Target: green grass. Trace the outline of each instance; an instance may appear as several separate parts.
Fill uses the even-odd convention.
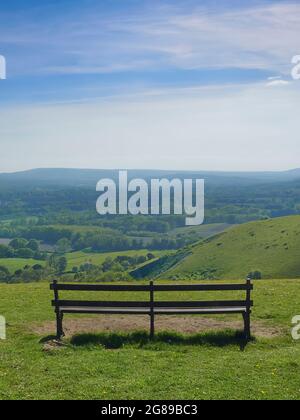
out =
[[[153,253],[157,258],[165,254],[167,252],[161,251],[155,251],[153,252],[145,249],[143,250],[132,250],[112,252],[95,253],[80,251],[65,254],[68,261],[68,265],[67,270],[72,270],[72,268],[76,266],[78,267],[83,264],[87,263],[91,263],[95,265],[100,265],[108,258],[114,259],[119,256],[146,256],[149,252]]]
[[[300,260],[299,256],[300,244],[300,215],[249,223],[232,228],[191,248],[192,254],[174,268],[163,274],[164,278],[182,278],[204,277],[207,272],[220,279],[236,279],[245,277],[251,271],[258,270],[262,272],[264,278],[295,278],[300,277]]]
[[[33,259],[13,258],[0,258],[0,266],[4,266],[5,267],[12,273],[19,269],[23,269],[26,265],[32,266],[36,264],[43,265],[41,266],[45,265],[45,261],[42,261]]]
[[[19,399],[227,399],[300,399],[300,342],[293,341],[289,333],[292,317],[300,312],[299,297],[300,280],[269,280],[255,282],[253,321],[260,322],[283,329],[282,335],[272,339],[258,339],[251,342],[245,349],[241,350],[241,342],[235,331],[209,332],[196,335],[183,335],[166,332],[160,333],[153,342],[149,342],[146,332],[105,334],[78,334],[63,347],[47,351],[43,350],[42,338],[32,331],[32,325],[55,319],[50,303],[52,296],[46,283],[23,285],[0,285],[0,313],[6,317],[8,325],[7,341],[0,341],[0,399]],[[157,296],[167,299],[196,298],[194,293],[174,293]],[[126,297],[131,300],[143,297],[138,293],[129,293]],[[207,297],[223,297],[223,292],[203,294]],[[118,292],[114,299],[124,299],[124,294]],[[111,293],[106,293],[103,298],[111,300]],[[231,292],[225,296],[230,298]],[[234,316],[229,319],[239,319]]]

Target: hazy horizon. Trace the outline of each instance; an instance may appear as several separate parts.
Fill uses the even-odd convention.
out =
[[[130,172],[130,171],[169,172],[185,172],[189,173],[194,172],[204,173],[208,172],[215,173],[234,173],[239,174],[272,173],[283,173],[287,172],[300,171],[300,164],[299,167],[290,168],[282,170],[275,170],[271,171],[265,170],[256,170],[242,171],[215,169],[210,170],[193,168],[184,170],[175,168],[168,169],[162,168],[152,168],[154,167],[144,168],[135,167],[133,168],[118,168],[110,167],[106,168],[100,167],[101,168],[73,167],[36,167],[14,171],[2,171],[0,168],[0,175],[24,173],[38,171],[53,171],[57,170],[92,171],[120,171],[124,170]]]

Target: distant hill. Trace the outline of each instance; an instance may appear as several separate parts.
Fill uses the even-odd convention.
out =
[[[178,262],[170,269],[159,276],[165,279],[189,279],[193,278],[202,279],[214,278],[223,279],[242,279],[250,272],[257,270],[262,272],[263,278],[300,278],[300,216],[285,217],[249,223],[231,228],[224,232],[194,246],[190,249],[191,253],[178,264]]]
[[[99,179],[108,177],[114,179],[118,177],[118,170],[84,169],[79,169],[51,168],[49,169],[35,169],[21,172],[9,173],[0,173],[0,187],[9,187],[22,188],[23,185],[30,187],[56,186],[61,187],[85,187],[94,188]],[[181,179],[186,178],[204,178],[208,184],[215,185],[251,185],[261,183],[292,181],[300,179],[300,168],[295,170],[279,172],[231,172],[187,171],[183,171],[143,170],[130,170],[128,175],[132,178],[136,178],[140,177],[145,179],[154,178],[173,178],[177,177]]]
[[[205,224],[223,223],[230,224],[240,224],[251,221],[299,214],[300,202],[300,170],[296,170],[284,172],[202,172],[146,170],[131,170],[128,174],[129,180],[133,178],[142,178],[149,182],[151,178],[185,179],[190,178],[205,178]],[[66,169],[37,169],[29,171],[13,173],[0,173],[0,218],[9,218],[33,216],[39,217],[47,215],[49,223],[65,223],[65,218],[56,215],[66,213],[72,213],[73,223],[77,224],[79,216],[82,224],[90,224],[100,220],[95,209],[95,205],[98,195],[95,188],[98,181],[103,178],[111,178],[116,180],[118,176],[118,170]],[[108,226],[116,229],[116,224],[124,231],[130,231],[135,230],[132,221],[128,225],[128,218],[114,217],[114,224]],[[184,223],[184,218],[172,215],[168,220],[169,228],[182,227]],[[150,230],[151,221],[148,217],[146,230]],[[160,221],[156,218],[155,232]]]

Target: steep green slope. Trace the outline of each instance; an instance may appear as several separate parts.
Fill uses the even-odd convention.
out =
[[[162,274],[161,278],[184,279],[196,278],[201,279],[236,279],[245,277],[249,272],[257,270],[261,271],[264,278],[300,278],[300,215],[249,223],[232,228],[219,235],[197,244],[191,249],[192,253],[179,264]]]

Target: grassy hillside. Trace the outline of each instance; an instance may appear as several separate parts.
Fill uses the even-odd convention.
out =
[[[191,248],[192,254],[186,258],[174,268],[163,274],[163,278],[208,278],[231,279],[244,278],[249,272],[257,270],[261,271],[264,278],[300,278],[300,216],[293,216],[249,223],[231,228],[226,231]]]
[[[293,341],[290,334],[291,319],[299,311],[299,280],[260,281],[255,284],[254,298],[253,325],[263,325],[268,337],[258,337],[242,351],[235,337],[235,328],[208,331],[197,334],[180,335],[163,330],[152,344],[147,339],[147,332],[142,330],[139,334],[115,330],[115,334],[99,332],[86,336],[82,334],[66,339],[64,346],[55,348],[45,344],[47,335],[53,333],[55,326],[53,309],[49,303],[52,296],[47,283],[24,285],[0,285],[0,313],[5,316],[8,324],[6,341],[0,340],[0,399],[201,399],[300,399],[300,342]],[[165,299],[183,299],[182,293],[174,293]],[[279,333],[271,338],[269,328],[278,329]],[[240,317],[232,316],[229,320],[237,320],[242,327]],[[130,293],[128,299],[135,299],[141,297]],[[134,325],[135,317],[128,317],[128,321]],[[193,317],[189,317],[187,327],[193,323]],[[68,314],[65,323],[75,318]],[[121,299],[125,296],[117,293],[116,299]],[[97,317],[98,323],[101,327],[101,317]],[[108,293],[105,299],[113,299]],[[225,318],[218,317],[221,324]],[[185,298],[191,299],[189,292]],[[81,334],[85,330],[76,331]],[[78,323],[81,318],[76,317]]]

